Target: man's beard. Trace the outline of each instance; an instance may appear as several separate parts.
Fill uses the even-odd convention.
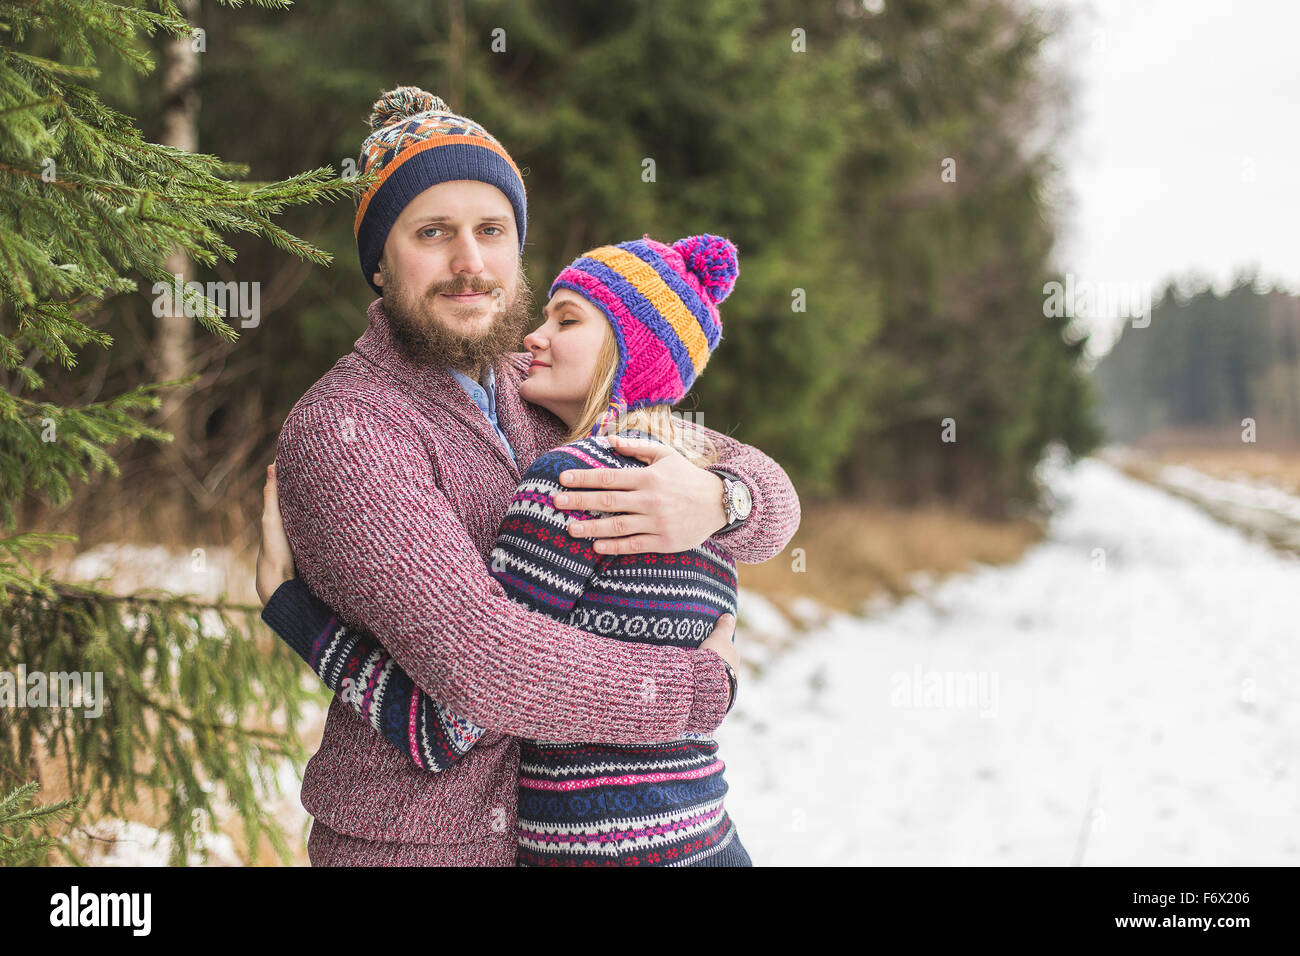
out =
[[[479,277],[462,277],[432,285],[422,300],[411,300],[405,287],[381,264],[383,305],[397,344],[409,359],[424,366],[446,366],[471,375],[494,363],[505,352],[518,351],[532,308],[532,295],[521,263],[516,277],[514,298],[497,312],[506,290],[499,284]],[[447,328],[433,313],[437,295],[482,292],[493,294],[497,288],[496,299],[488,307],[495,317],[487,331],[477,336],[466,336]],[[453,304],[449,308],[454,312],[458,307]]]

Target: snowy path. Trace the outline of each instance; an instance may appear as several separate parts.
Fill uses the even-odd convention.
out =
[[[1300,643],[1300,561],[1271,551],[1191,506],[1091,458],[1049,479],[1061,502],[1047,539],[1014,566],[956,577],[870,619],[837,617],[743,684],[736,710],[717,734],[730,786],[726,804],[756,865],[814,864],[1235,865],[1300,863]],[[943,684],[964,675],[981,695],[973,698]],[[750,621],[761,621],[761,602],[751,600]],[[742,596],[740,642],[745,640],[746,597]],[[809,574],[820,556],[808,554]]]

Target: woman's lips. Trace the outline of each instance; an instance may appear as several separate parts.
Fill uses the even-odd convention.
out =
[[[534,368],[541,367],[551,367],[545,363],[542,363],[534,361],[530,366],[530,370]]]

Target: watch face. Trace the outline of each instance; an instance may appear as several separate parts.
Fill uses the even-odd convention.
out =
[[[747,517],[752,507],[752,498],[746,485],[742,482],[737,481],[732,484],[730,494],[732,506],[738,517],[743,518]]]

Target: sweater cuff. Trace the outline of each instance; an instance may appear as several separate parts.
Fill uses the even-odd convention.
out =
[[[684,729],[688,733],[712,734],[722,722],[727,712],[730,696],[730,685],[722,658],[712,650],[698,649],[692,653],[694,696],[691,714]]]
[[[331,608],[314,595],[300,577],[286,580],[279,586],[263,609],[261,616],[264,622],[301,657],[310,664],[312,650],[317,638],[329,626],[331,619],[336,617]]]

